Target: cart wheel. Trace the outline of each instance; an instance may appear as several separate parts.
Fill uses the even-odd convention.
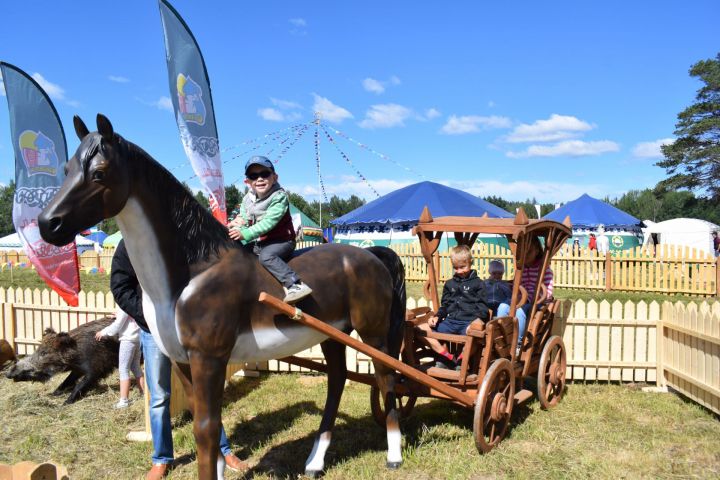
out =
[[[385,412],[381,398],[380,389],[376,386],[372,386],[370,393],[371,412],[373,417],[377,424],[384,428],[386,425],[386,421]],[[417,398],[415,395],[405,396],[396,395],[397,402],[399,403],[399,410],[400,420],[409,417],[415,405]]]
[[[565,386],[566,364],[566,350],[562,339],[558,336],[553,336],[548,340],[543,348],[538,368],[537,387],[537,395],[542,409],[548,409],[555,406],[559,402],[563,395]]]
[[[473,430],[477,449],[482,453],[490,452],[504,437],[509,423],[514,402],[515,386],[513,369],[509,360],[502,358],[494,361],[484,377],[475,404]]]

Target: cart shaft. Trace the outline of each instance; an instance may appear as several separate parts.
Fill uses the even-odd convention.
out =
[[[303,312],[298,308],[292,306],[262,291],[259,296],[260,302],[271,307],[293,319],[324,334],[333,339],[367,355],[385,366],[401,373],[412,380],[425,385],[468,407],[472,407],[475,402],[474,398],[390,356],[350,336],[310,315]]]

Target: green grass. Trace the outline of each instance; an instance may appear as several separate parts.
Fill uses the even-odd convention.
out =
[[[674,301],[690,302],[715,301],[716,297],[697,297],[677,295],[667,295],[652,293],[632,292],[623,292],[595,290],[555,289],[555,294],[557,298],[574,300],[579,299],[587,300],[594,299],[598,301],[606,300],[610,302],[617,300],[624,302],[628,300],[635,302],[642,300],[649,302],[656,301],[660,303],[667,300]],[[43,289],[48,288],[45,283],[33,269],[27,268],[13,268],[12,272],[7,268],[3,268],[0,272],[0,287]],[[89,274],[81,271],[81,289],[87,292],[102,292],[107,293],[109,289],[109,274]],[[416,299],[423,297],[421,282],[407,282],[407,295]],[[442,283],[438,288],[439,296],[442,291]]]
[[[352,383],[346,389],[326,462],[326,479],[545,478],[717,478],[720,474],[720,422],[707,411],[673,394],[646,394],[633,385],[570,384],[564,399],[554,410],[542,411],[536,401],[515,408],[508,437],[494,451],[482,456],[475,449],[472,430],[472,411],[439,400],[421,400],[403,426],[403,466],[397,471],[385,470],[386,441],[384,432],[370,417],[368,386]],[[51,459],[67,466],[72,479],[123,478],[142,478],[150,463],[151,444],[127,442],[124,438],[129,429],[142,429],[142,403],[134,402],[129,409],[117,411],[110,408],[117,398],[117,376],[113,376],[88,397],[71,406],[61,406],[63,399],[47,395],[61,381],[59,377],[47,384],[15,383],[0,377],[0,463],[14,463],[24,460],[41,461]],[[301,474],[322,414],[326,384],[323,376],[301,376],[294,374],[273,374],[254,379],[233,380],[226,389],[223,416],[233,450],[239,457],[249,460],[252,467],[247,479],[296,478]],[[184,417],[174,419],[175,453],[181,464],[172,472],[170,479],[196,478],[192,424]],[[239,474],[228,472],[227,479],[244,478]]]
[[[41,278],[34,269],[28,268],[16,268],[11,269],[4,267],[0,272],[0,287],[7,288],[14,288],[47,289],[48,287],[42,278]],[[81,289],[87,292],[109,292],[110,275],[106,274],[90,274],[80,271]]]

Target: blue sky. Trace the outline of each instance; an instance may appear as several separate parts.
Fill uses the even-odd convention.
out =
[[[290,126],[311,121],[316,110],[353,166],[321,134],[320,168],[327,195],[359,195],[371,201],[376,195],[355,172],[359,171],[379,194],[422,180],[433,180],[480,195],[497,195],[518,201],[532,196],[543,202],[567,202],[586,192],[595,197],[618,196],[627,190],[653,187],[666,173],[652,164],[659,160],[659,143],[671,141],[677,114],[692,102],[699,83],[686,74],[692,63],[718,54],[718,2],[494,2],[326,2],[198,2],[178,0],[172,3],[183,16],[200,44],[209,72],[227,183],[241,181],[243,164],[252,152],[275,157],[281,149],[275,142],[241,143],[281,129],[291,142]],[[53,99],[65,127],[70,155],[79,144],[72,129],[72,115],[79,114],[91,126],[98,111],[109,117],[118,133],[144,148],[182,180],[198,187],[184,154],[170,105],[161,22],[156,1],[99,2],[95,1],[54,2],[29,0],[4,4],[0,34],[0,59],[22,68],[41,82]],[[310,129],[278,163],[281,184],[311,200],[319,197],[314,144]],[[15,174],[5,98],[0,101],[0,181],[6,183]],[[387,156],[381,157],[335,134],[333,128]]]

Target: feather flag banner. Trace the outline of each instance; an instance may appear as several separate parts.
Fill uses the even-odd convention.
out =
[[[67,161],[67,150],[64,132],[56,110],[46,93],[34,79],[15,66],[0,62],[10,116],[11,136],[15,154],[15,178],[16,188],[13,205],[13,223],[28,256],[41,278],[71,306],[77,306],[80,287],[76,242],[60,247],[46,243],[40,236],[37,220],[39,214],[59,190],[65,177],[64,166]]]
[[[177,11],[166,0],[160,0],[159,5],[164,33],[167,65],[171,98],[182,144],[194,170],[207,193],[213,215],[219,222],[226,223],[226,209],[221,157],[208,75],[200,49],[189,28]]]

